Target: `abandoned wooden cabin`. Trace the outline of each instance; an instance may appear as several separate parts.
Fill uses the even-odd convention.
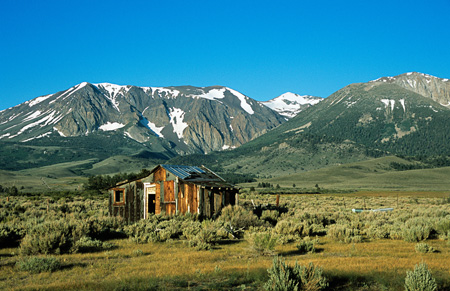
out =
[[[239,189],[228,183],[223,179],[204,166],[200,167],[172,165],[159,165],[152,170],[148,176],[134,181],[126,181],[119,183],[114,187],[108,190],[110,194],[109,205],[109,211],[111,216],[119,216],[129,223],[148,218],[150,213],[159,214],[197,213],[206,217],[211,217],[215,214],[218,214],[224,206],[236,204]]]

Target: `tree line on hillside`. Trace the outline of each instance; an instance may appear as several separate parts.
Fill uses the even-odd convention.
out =
[[[13,195],[17,195],[19,193],[19,189],[15,186],[7,187],[3,187],[1,184],[0,187],[0,193],[4,194]]]
[[[139,173],[120,173],[113,175],[94,175],[89,177],[87,182],[83,185],[86,190],[96,190],[98,191],[107,189],[115,186],[117,183],[128,180],[133,180],[141,178],[149,175],[150,171],[146,169],[142,169]]]
[[[412,162],[416,162],[412,164],[407,164],[395,162],[390,162],[390,167],[398,171],[412,170],[417,169],[428,169],[435,168],[446,167],[450,166],[450,156],[416,156],[412,157],[398,156],[399,157],[406,160]]]

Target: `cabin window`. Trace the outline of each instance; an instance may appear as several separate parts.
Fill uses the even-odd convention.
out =
[[[124,203],[125,199],[125,193],[124,189],[117,189],[119,190],[114,190],[114,203]]]

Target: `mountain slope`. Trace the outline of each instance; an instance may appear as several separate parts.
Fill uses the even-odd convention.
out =
[[[450,80],[440,78],[426,74],[415,72],[411,72],[403,74],[393,77],[383,77],[371,82],[380,82],[396,84],[406,89],[414,92],[429,98],[441,104],[441,105],[449,107],[450,105]]]
[[[338,137],[354,141],[358,143],[401,154],[416,155],[450,154],[450,150],[446,145],[450,137],[450,130],[446,126],[450,120],[450,110],[431,99],[403,88],[396,84],[378,81],[373,82],[350,85],[338,91],[319,104],[301,113],[288,124],[287,130],[305,131],[311,133]]]
[[[271,100],[261,103],[287,118],[291,118],[297,115],[301,111],[309,107],[318,103],[324,98],[307,95],[299,95],[291,92],[287,92]]]
[[[336,92],[319,103],[302,111],[295,117],[264,135],[251,141],[232,151],[214,154],[204,161],[212,166],[216,165],[235,172],[250,173],[269,176],[276,176],[369,159],[389,154],[418,155],[449,155],[450,130],[448,126],[450,119],[450,110],[430,98],[408,90],[396,84],[381,80],[372,82],[352,84]]]
[[[200,88],[187,86],[181,87],[149,87],[121,86],[107,83],[93,84],[85,82],[68,89],[54,94],[39,97],[12,108],[0,112],[0,141],[15,141],[26,142],[51,137],[78,137],[96,135],[100,136],[104,133],[126,137],[142,144],[143,148],[156,152],[179,153],[202,153],[236,147],[285,122],[283,117],[252,99],[232,89],[218,86]]]

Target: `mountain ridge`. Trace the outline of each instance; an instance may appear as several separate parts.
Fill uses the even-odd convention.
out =
[[[0,113],[0,140],[18,141],[25,142],[38,138],[58,135],[63,137],[89,135],[95,132],[117,132],[148,146],[161,141],[157,139],[165,140],[171,149],[178,153],[208,152],[236,147],[281,124],[284,120],[281,116],[254,100],[233,89],[221,86],[199,87],[186,86],[160,87],[139,87],[128,85],[124,86],[107,83],[94,84],[83,82],[63,91],[38,97],[14,107],[5,110]]]

